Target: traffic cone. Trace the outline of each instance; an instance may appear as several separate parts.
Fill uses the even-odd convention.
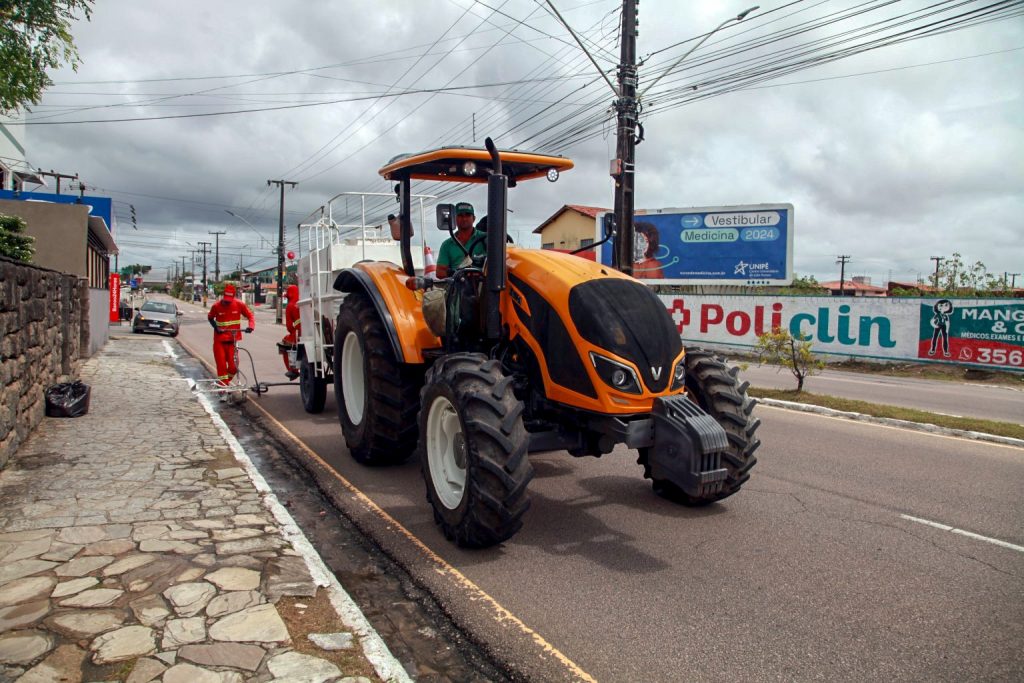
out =
[[[428,246],[424,246],[424,277],[434,277],[436,273],[436,263],[431,248]]]

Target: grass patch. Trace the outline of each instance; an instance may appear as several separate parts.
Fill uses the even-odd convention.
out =
[[[1024,388],[1024,372],[1017,372],[975,367],[968,367],[935,363],[890,362],[851,359],[840,361],[828,360],[824,369],[896,377],[1003,385],[1018,388]],[[725,354],[735,363],[759,364],[755,354],[734,353]],[[823,360],[829,357],[825,354],[818,354]],[[775,367],[765,363],[764,367]]]
[[[945,428],[979,432],[1015,438],[1024,439],[1024,425],[974,418],[946,416],[921,410],[815,394],[804,391],[799,393],[793,390],[776,390],[755,388],[751,387],[748,392],[752,397],[775,399],[810,404],[842,411],[855,412],[873,416],[903,420],[912,422],[937,425]]]

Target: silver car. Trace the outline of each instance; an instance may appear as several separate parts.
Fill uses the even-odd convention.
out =
[[[183,314],[177,308],[176,304],[172,303],[155,301],[146,301],[136,313],[132,328],[134,333],[155,332],[167,334],[172,337],[177,337],[179,330],[179,319]]]

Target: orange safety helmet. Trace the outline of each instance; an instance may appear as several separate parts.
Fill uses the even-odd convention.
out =
[[[224,286],[223,297],[225,299],[233,299],[236,294],[236,288],[233,284],[228,284]]]

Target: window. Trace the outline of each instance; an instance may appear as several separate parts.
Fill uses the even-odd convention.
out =
[[[547,249],[549,250],[554,249],[554,242],[547,242],[542,244],[542,249]]]
[[[594,238],[584,238],[580,240],[580,248],[588,247],[594,244]]]

